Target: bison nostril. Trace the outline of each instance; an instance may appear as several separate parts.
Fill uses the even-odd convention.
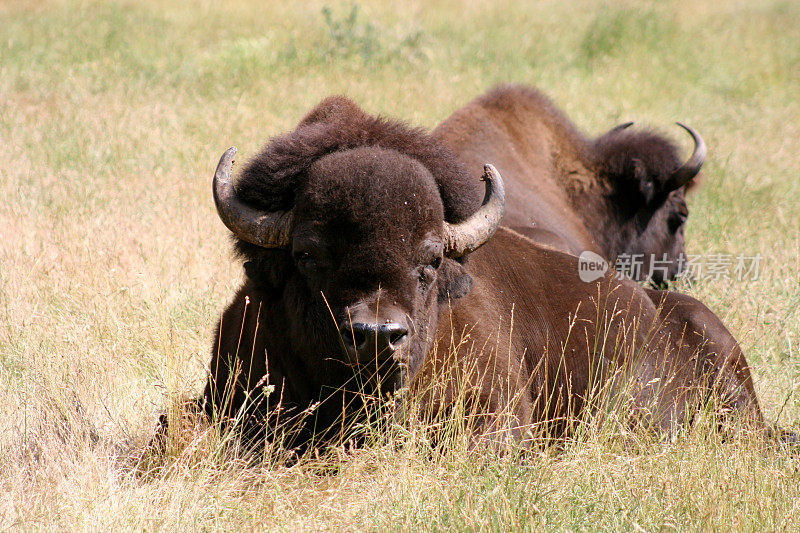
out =
[[[352,331],[352,341],[355,347],[359,347],[363,346],[366,342],[366,336],[363,332],[359,331]]]
[[[374,336],[374,332],[375,328],[368,324],[358,323],[354,324],[346,324],[341,327],[339,333],[346,347],[353,348],[358,351],[363,349]]]
[[[404,329],[401,331],[392,332],[389,337],[389,345],[396,347],[404,343],[407,337],[407,333]]]

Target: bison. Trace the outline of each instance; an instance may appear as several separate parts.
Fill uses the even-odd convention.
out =
[[[445,412],[460,395],[476,410],[471,427],[475,441],[530,443],[535,436],[568,436],[574,418],[598,408],[592,397],[599,389],[624,397],[635,420],[667,432],[686,421],[714,394],[723,415],[734,413],[760,427],[764,425],[746,361],[735,339],[712,312],[689,296],[646,289],[608,273],[590,284],[580,281],[576,256],[537,243],[515,230],[500,226],[507,198],[500,172],[482,163],[483,191],[475,195],[475,173],[442,140],[396,121],[371,116],[345,97],[331,97],[316,106],[292,132],[273,139],[244,168],[236,181],[231,175],[235,148],[224,152],[214,177],[214,197],[220,218],[235,236],[235,249],[243,261],[245,280],[219,321],[203,402],[209,415],[237,425],[249,441],[263,441],[279,416],[299,418],[291,444],[301,449],[336,436],[345,422],[363,415],[365,387],[382,394],[402,389],[418,394],[431,413]],[[507,162],[500,147],[487,155]],[[444,387],[426,387],[444,375]]]
[[[490,160],[505,178],[509,194],[504,224],[537,241],[574,254],[591,251],[612,262],[618,261],[632,278],[642,280],[648,277],[657,286],[680,275],[685,266],[684,228],[688,214],[685,193],[702,167],[706,154],[705,142],[694,129],[679,123],[693,138],[696,147],[688,161],[682,164],[677,147],[665,137],[650,132],[630,130],[631,122],[623,124],[594,139],[584,136],[548,98],[533,88],[513,85],[497,88],[477,98],[452,114],[434,130],[433,135],[450,147],[469,168],[472,176],[476,176],[475,165]]]

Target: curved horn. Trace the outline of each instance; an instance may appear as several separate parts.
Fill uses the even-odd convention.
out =
[[[233,159],[237,151],[236,147],[230,147],[222,156],[218,164],[213,181],[213,193],[215,205],[220,218],[225,225],[235,236],[244,241],[266,248],[284,248],[289,246],[292,226],[292,211],[284,211],[268,212],[255,209],[247,205],[238,198],[233,182],[231,174]]]
[[[445,223],[445,255],[451,258],[457,258],[472,252],[488,241],[494,234],[499,226],[505,211],[505,190],[501,175],[492,165],[486,164],[484,168],[485,172],[482,179],[485,183],[485,195],[482,206],[471,216],[466,220],[460,223],[454,224]]]
[[[677,121],[676,124],[686,130],[692,137],[695,145],[693,153],[689,160],[674,172],[672,174],[666,184],[666,190],[670,191],[675,190],[685,185],[695,177],[699,172],[704,163],[707,152],[706,146],[700,134],[692,128]]]
[[[632,122],[621,123],[623,124],[618,125],[611,129],[608,133],[615,133],[624,130],[628,128],[634,124],[634,122],[630,121]]]

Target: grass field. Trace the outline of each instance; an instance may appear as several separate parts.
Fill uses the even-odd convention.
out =
[[[498,83],[512,81],[534,84],[550,95],[584,131],[596,134],[626,119],[667,132],[688,151],[691,144],[672,122],[684,120],[702,132],[710,148],[704,181],[690,199],[689,253],[761,255],[758,280],[705,280],[690,289],[727,323],[748,354],[765,416],[795,430],[800,426],[800,6],[796,1],[512,2],[411,2],[399,12],[395,2],[370,3],[159,1],[140,2],[20,1],[0,2],[0,267],[0,484],[0,529],[135,530],[254,529],[450,529],[797,530],[800,526],[800,462],[797,457],[759,444],[747,435],[725,442],[701,424],[671,444],[642,440],[634,450],[595,430],[560,451],[539,450],[523,459],[468,456],[460,447],[433,456],[387,439],[357,451],[336,450],[293,466],[246,467],[219,454],[213,439],[194,439],[186,450],[169,457],[161,473],[141,476],[129,467],[129,457],[146,444],[158,415],[180,398],[201,391],[215,319],[241,279],[240,269],[232,260],[227,232],[216,216],[210,195],[211,174],[222,151],[234,143],[246,158],[271,136],[290,129],[320,98],[344,92],[368,109],[431,128],[462,104]]]

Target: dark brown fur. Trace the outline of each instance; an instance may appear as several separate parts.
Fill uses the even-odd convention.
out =
[[[243,170],[237,186],[240,195],[263,209],[293,209],[296,222],[290,250],[268,250],[237,241],[248,277],[220,319],[204,399],[209,414],[226,419],[238,417],[248,438],[265,439],[269,425],[278,423],[273,408],[280,403],[284,421],[313,407],[291,442],[300,447],[335,435],[345,420],[362,414],[364,385],[389,391],[395,386],[392,369],[348,363],[339,340],[338,326],[354,312],[408,320],[411,387],[434,409],[447,409],[452,397],[463,391],[482,414],[475,434],[499,440],[523,440],[543,428],[550,434],[565,434],[573,417],[585,413],[586,403],[600,384],[608,383],[633,404],[636,419],[666,430],[686,421],[710,393],[718,393],[726,412],[732,410],[759,425],[763,423],[745,358],[731,334],[705,306],[687,296],[643,289],[633,282],[606,277],[590,284],[579,280],[577,258],[541,245],[512,230],[501,228],[493,239],[462,262],[445,258],[432,275],[429,266],[440,254],[443,222],[463,220],[478,206],[481,194],[472,185],[475,161],[465,157],[469,172],[444,145],[421,131],[367,115],[346,98],[327,98],[291,133],[271,141]],[[448,376],[441,392],[426,390],[436,376]],[[486,152],[486,161],[509,161],[499,149]],[[554,122],[563,136],[577,136],[563,120]],[[519,184],[508,187],[511,196]]]
[[[452,307],[452,316],[440,321],[438,353],[452,353],[451,337],[460,343],[460,332],[469,331],[469,339],[458,348],[457,367],[473,366],[474,394],[478,396],[490,428],[518,439],[526,429],[536,426],[550,434],[563,434],[583,411],[587,401],[608,385],[631,405],[630,414],[661,431],[668,431],[687,421],[709,396],[718,399],[722,415],[735,412],[759,426],[763,423],[746,360],[737,342],[717,317],[701,303],[691,297],[667,291],[648,290],[631,281],[608,276],[589,284],[578,279],[578,258],[539,245],[512,230],[501,228],[490,242],[470,256],[469,270],[476,282],[471,292]],[[436,361],[429,361],[425,372],[440,373]],[[498,413],[514,415],[501,422],[493,419]],[[427,378],[425,373],[420,379],[423,389]]]
[[[674,191],[665,190],[666,180],[683,162],[675,145],[663,136],[633,129],[614,129],[595,139],[584,136],[548,98],[533,88],[512,85],[497,88],[471,102],[454,113],[433,131],[433,135],[453,149],[475,177],[482,162],[491,161],[504,178],[508,192],[504,224],[537,241],[577,255],[588,249],[613,262],[622,254],[642,254],[644,262],[638,276],[640,280],[650,273],[650,258],[670,260],[666,279],[677,277],[682,263],[680,256],[685,253],[684,229],[687,212],[684,187]],[[663,282],[663,263],[653,270],[653,282]]]

